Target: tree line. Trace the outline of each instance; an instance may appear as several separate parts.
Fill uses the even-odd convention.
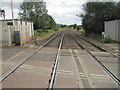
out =
[[[56,28],[56,24],[54,19],[52,18],[53,17],[47,14],[48,10],[46,8],[46,2],[45,2],[42,0],[39,2],[23,2],[20,6],[20,11],[19,15],[20,19],[27,21],[32,21],[34,25],[34,29],[52,29]]]
[[[100,33],[104,32],[104,23],[105,21],[118,20],[120,19],[120,1],[118,2],[106,2],[102,1],[104,2],[88,2],[84,4],[83,5],[83,10],[84,12],[79,15],[82,19],[82,25],[85,30],[86,34],[88,35],[92,33],[95,34],[102,34]]]
[[[72,24],[70,25],[63,25],[59,26],[62,28],[66,28],[77,29],[78,32],[81,28],[82,30],[82,25]]]

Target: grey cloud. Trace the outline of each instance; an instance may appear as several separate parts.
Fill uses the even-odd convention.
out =
[[[81,19],[78,17],[73,13],[69,13],[65,14],[60,14],[62,15],[56,14],[52,16],[55,18],[55,19],[57,23],[65,24],[69,25],[72,24],[76,24],[74,23],[79,24],[81,24]]]
[[[2,8],[9,7],[7,8],[11,8],[11,2],[2,2]],[[13,4],[13,8],[16,9],[18,9],[20,6],[21,2],[14,2]]]
[[[79,2],[75,3],[70,2],[70,0],[67,1],[61,0],[46,0],[47,4],[48,11],[50,12],[49,14],[53,16],[53,17],[57,23],[66,24],[70,25],[71,24],[75,24],[73,23],[79,24],[81,23],[81,19],[75,15],[78,14],[80,11],[81,13],[81,4],[83,4],[78,1]],[[9,17],[7,18],[11,17],[10,2],[2,2],[2,7],[6,9],[6,17]],[[16,18],[19,16],[17,15],[19,11],[18,10],[20,3],[21,2],[14,2],[14,10],[15,16]],[[78,0],[74,0],[76,1]],[[55,2],[53,1],[57,1]],[[57,3],[57,6],[56,4]]]

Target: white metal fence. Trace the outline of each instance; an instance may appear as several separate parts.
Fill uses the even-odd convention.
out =
[[[2,21],[1,23],[0,21],[0,29],[1,27],[0,34],[0,46],[7,46],[5,45],[10,46],[11,44],[11,32],[7,27],[7,26],[6,22]]]
[[[7,20],[5,21],[1,20],[0,23],[0,29],[1,27],[0,34],[0,46],[6,46],[7,45],[8,46],[12,44],[13,43],[17,42],[19,40],[15,39],[15,31],[18,31],[20,35],[20,44],[22,45],[26,43],[31,41],[32,37],[34,36],[33,23],[34,22],[27,22],[19,20],[15,20],[15,27],[14,25],[15,30],[13,30],[12,21],[13,20]]]

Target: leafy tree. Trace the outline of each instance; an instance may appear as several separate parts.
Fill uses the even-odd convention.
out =
[[[46,29],[52,29],[56,28],[56,24],[54,20],[51,16],[47,14],[43,14],[43,15],[39,17],[39,28]]]
[[[104,22],[107,21],[119,19],[118,14],[119,14],[118,12],[120,9],[118,11],[118,7],[120,7],[119,2],[117,5],[116,2],[87,2],[87,3],[83,5],[84,14],[83,12],[80,16],[81,18],[82,16],[82,20],[83,28],[86,30],[86,34],[94,33],[95,34],[102,34],[100,33],[104,31]]]
[[[76,29],[77,27],[76,23],[75,25],[74,23],[73,28]]]
[[[80,25],[77,26],[77,30],[78,32],[81,28],[82,30],[82,26]]]
[[[67,27],[67,25],[61,25],[62,29],[63,28]]]
[[[77,31],[81,30],[80,29],[79,25],[78,27],[77,25]]]
[[[19,17],[23,20],[29,21],[33,21],[34,25],[34,29],[39,29],[40,28],[45,29],[49,29],[57,27],[56,26],[56,24],[53,18],[51,17],[53,16],[48,15],[47,12],[48,12],[46,8],[46,3],[42,0],[39,1],[41,2],[23,2],[20,6],[20,10],[21,10],[19,14]]]
[[[49,24],[49,28],[51,29],[55,29],[56,28],[56,24],[54,18],[53,20],[52,16],[49,16],[50,21]]]
[[[120,19],[120,0],[117,4],[117,14],[119,21]]]

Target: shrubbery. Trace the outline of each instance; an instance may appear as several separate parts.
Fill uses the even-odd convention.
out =
[[[108,36],[109,37],[103,37],[101,40],[101,42],[106,43],[110,43],[114,41]]]

